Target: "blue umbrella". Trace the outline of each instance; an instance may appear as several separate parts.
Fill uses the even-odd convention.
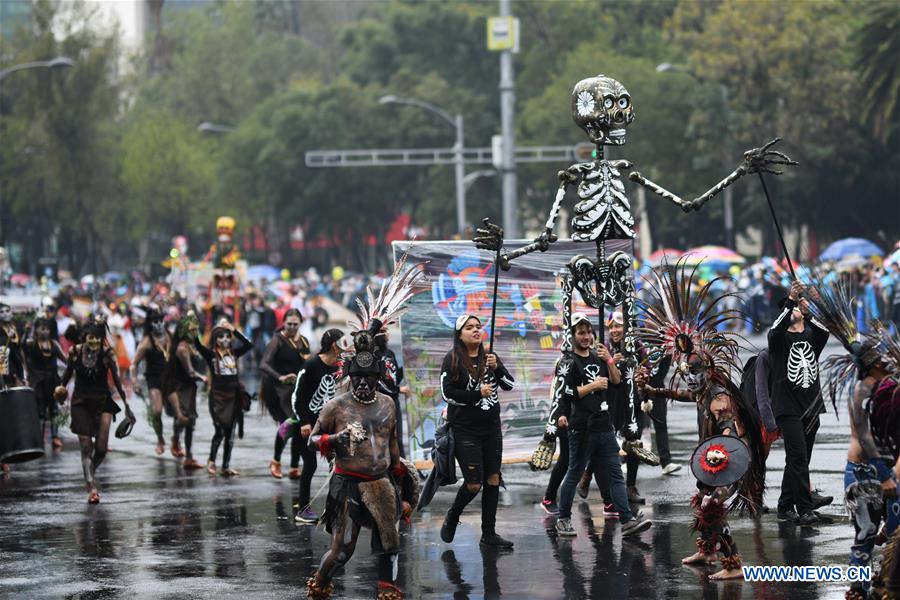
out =
[[[270,265],[262,264],[252,266],[247,269],[246,278],[249,281],[258,282],[264,279],[271,282],[279,280],[282,272],[277,268]]]
[[[824,261],[836,261],[850,255],[857,255],[865,257],[878,256],[883,256],[883,251],[871,241],[861,238],[846,238],[834,242],[827,247],[819,256],[819,260]]]

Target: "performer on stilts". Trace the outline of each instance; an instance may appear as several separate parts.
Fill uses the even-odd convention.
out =
[[[335,328],[325,331],[321,339],[319,352],[305,362],[297,373],[292,399],[293,411],[300,430],[293,434],[301,440],[302,471],[293,469],[289,473],[290,479],[299,479],[299,496],[294,518],[297,523],[314,524],[318,522],[319,516],[310,505],[312,480],[317,468],[317,453],[309,448],[309,437],[324,406],[333,399],[337,389],[337,381],[342,376],[341,367],[341,343],[345,333],[341,330]]]
[[[143,361],[145,365],[143,377],[146,382],[150,399],[150,407],[151,421],[157,440],[155,451],[157,455],[162,455],[165,451],[165,443],[162,418],[163,410],[163,377],[169,358],[169,350],[172,344],[171,338],[166,330],[163,315],[154,308],[149,308],[146,313],[143,329],[143,336],[136,349],[131,368],[131,379],[137,392],[141,389],[141,384],[138,379],[139,366]]]
[[[107,452],[110,425],[115,415],[121,410],[112,399],[108,383],[110,377],[125,407],[126,418],[135,421],[119,377],[115,354],[112,349],[104,346],[103,341],[107,331],[103,325],[93,322],[84,328],[84,343],[75,346],[69,354],[66,368],[55,394],[57,401],[65,401],[67,394],[66,386],[74,375],[75,385],[71,400],[71,429],[79,438],[83,473],[89,493],[88,502],[94,504],[100,501],[99,487],[95,475]]]
[[[192,311],[179,320],[169,346],[168,359],[163,378],[163,389],[166,413],[174,418],[171,445],[171,454],[177,458],[184,458],[183,467],[190,470],[203,468],[201,464],[194,459],[192,452],[193,433],[197,417],[197,383],[206,383],[206,377],[195,371],[193,358],[197,355],[194,345],[199,337],[199,321]],[[182,431],[184,435],[184,448],[180,443]]]
[[[265,349],[259,367],[262,377],[261,388],[262,398],[270,414],[280,426],[293,415],[291,399],[298,372],[302,369],[303,364],[310,356],[309,341],[299,332],[303,317],[298,309],[289,309],[284,315],[282,328],[277,331]],[[277,479],[282,479],[281,458],[287,440],[276,430],[273,458],[270,462],[270,473]],[[297,471],[304,442],[297,433],[292,431],[290,467],[292,472]]]
[[[900,502],[897,483],[900,478],[900,338],[879,323],[872,323],[870,336],[862,336],[857,329],[854,308],[855,303],[847,283],[835,280],[828,284],[820,283],[808,298],[813,314],[842,345],[848,353],[827,358],[823,366],[828,379],[826,389],[836,410],[838,397],[848,396],[851,434],[844,477],[846,506],[855,530],[849,561],[850,566],[871,566],[876,544],[884,542],[900,530]],[[872,582],[854,582],[845,595],[848,600],[892,597],[887,593],[893,548],[885,548],[886,565]]]
[[[250,397],[239,379],[239,358],[254,348],[251,342],[227,320],[223,319],[212,329],[210,338],[214,348],[206,348],[199,339],[195,339],[195,347],[209,367],[209,409],[214,428],[206,469],[211,476],[217,473],[216,462],[219,446],[223,444],[223,459],[218,473],[225,478],[239,475],[236,470],[230,468],[230,462],[235,436],[243,437],[243,414],[250,408]]]
[[[308,596],[314,599],[330,597],[336,572],[348,561],[354,552],[362,527],[372,528],[372,552],[378,555],[377,600],[400,600],[403,594],[396,585],[399,544],[399,519],[410,515],[418,500],[418,476],[413,465],[400,458],[396,430],[396,410],[392,399],[376,390],[384,369],[378,357],[376,339],[386,327],[396,321],[421,277],[417,264],[404,271],[403,259],[376,299],[370,293],[368,307],[360,303],[359,328],[354,335],[355,354],[348,367],[349,385],[342,385],[337,395],[322,408],[309,439],[309,446],[325,456],[334,455],[334,469],[330,480],[324,520],[326,529],[332,536],[331,546],[314,575],[307,580]]]
[[[66,363],[67,358],[60,345],[52,336],[51,318],[39,317],[33,323],[34,338],[26,342],[24,349],[24,356],[29,382],[35,393],[42,422],[42,441],[49,426],[53,450],[60,450],[63,445],[59,433],[59,427],[56,422],[59,412],[59,404],[54,394],[61,381],[58,368],[58,362]]]
[[[483,344],[483,330],[481,320],[474,315],[466,314],[456,318],[453,347],[445,356],[441,364],[440,385],[443,399],[448,405],[448,423],[454,434],[456,455],[464,480],[441,528],[441,538],[446,544],[453,541],[462,511],[482,489],[482,545],[512,549],[514,543],[499,536],[495,531],[496,514],[501,483],[502,439],[498,388],[508,391],[513,389],[514,380],[497,355],[485,351]]]
[[[671,357],[677,376],[685,381],[689,390],[647,388],[646,373],[639,375],[637,383],[648,398],[670,398],[698,403],[702,409],[701,442],[694,454],[692,469],[698,479],[698,491],[690,501],[694,511],[693,529],[698,532],[696,553],[683,559],[684,564],[714,564],[721,552],[721,570],[711,575],[711,579],[742,578],[742,561],[727,521],[728,511],[747,509],[755,517],[762,508],[753,500],[761,497],[765,485],[763,447],[760,423],[755,409],[748,405],[732,380],[732,373],[739,372],[738,353],[740,336],[730,331],[717,331],[718,326],[743,319],[738,310],[722,308],[721,304],[728,294],[716,297],[710,291],[718,280],[713,280],[695,291],[695,272],[680,264],[660,267],[648,277],[647,287],[651,297],[644,311],[644,324],[636,330],[639,337],[647,346],[660,348]],[[740,478],[723,485],[714,483],[719,474],[728,475],[727,468],[737,472]],[[730,506],[725,504],[733,496]]]

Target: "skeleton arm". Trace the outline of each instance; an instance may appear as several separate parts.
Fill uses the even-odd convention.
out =
[[[769,149],[782,138],[776,138],[760,148],[754,148],[744,153],[744,158],[741,164],[727,176],[703,194],[692,200],[685,200],[644,177],[638,172],[631,172],[628,178],[682,208],[686,212],[693,210],[700,210],[705,203],[745,175],[755,173],[768,173],[778,175],[784,172],[770,167],[774,165],[794,166],[798,163],[779,151]]]
[[[503,270],[510,270],[510,261],[535,251],[545,252],[553,242],[557,241],[557,236],[553,232],[556,226],[562,202],[569,186],[577,183],[586,172],[590,171],[594,163],[577,163],[558,173],[560,183],[543,233],[530,244],[509,253],[503,254],[500,258],[500,265]]]

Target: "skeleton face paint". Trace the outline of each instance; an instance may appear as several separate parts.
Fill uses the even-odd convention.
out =
[[[705,386],[707,382],[706,370],[701,359],[694,354],[687,363],[687,372],[685,375],[685,383],[690,392],[696,393],[700,392]]]
[[[375,392],[378,376],[370,374],[356,374],[350,376],[352,385],[354,398],[359,401],[364,403],[368,403],[373,401],[375,397]]]
[[[223,348],[227,348],[231,346],[232,338],[231,333],[219,333],[216,337],[216,343],[218,347]]]
[[[92,335],[86,335],[86,346],[91,352],[95,352],[99,351],[101,346],[102,340],[100,336]]]
[[[157,335],[162,335],[165,331],[165,325],[162,320],[158,320],[151,323],[151,332]]]
[[[12,310],[10,306],[6,305],[0,305],[0,322],[7,323],[12,321],[13,317]]]
[[[620,82],[604,75],[585,79],[577,83],[572,94],[572,113],[575,123],[587,133],[590,141],[596,144],[621,145],[625,143],[626,127],[634,120],[635,115],[630,95]]]
[[[38,339],[42,341],[46,341],[50,336],[50,329],[45,325],[41,325],[35,328],[35,332]]]

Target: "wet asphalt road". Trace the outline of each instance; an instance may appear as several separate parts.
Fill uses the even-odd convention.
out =
[[[232,463],[242,476],[230,480],[183,470],[171,455],[155,456],[153,432],[142,418],[129,439],[111,441],[112,450],[99,471],[103,503],[90,507],[82,480],[76,438],[67,432],[65,450],[13,468],[11,475],[0,483],[0,598],[272,598],[305,598],[304,581],[315,569],[329,542],[324,529],[293,524],[292,509],[297,482],[272,479],[267,468],[275,426],[268,416],[259,416],[252,410],[243,440],[237,440]],[[579,536],[572,541],[556,539],[552,521],[537,507],[548,475],[531,473],[524,465],[503,467],[508,488],[502,495],[497,531],[516,542],[512,553],[479,548],[478,498],[464,514],[454,544],[441,543],[438,530],[456,489],[441,489],[428,509],[403,528],[398,582],[409,598],[792,598],[842,598],[848,584],[709,582],[705,576],[713,570],[682,567],[679,559],[695,551],[688,505],[695,484],[687,468],[671,477],[662,477],[658,467],[641,467],[637,485],[649,503],[643,509],[655,524],[636,541],[622,541],[617,523],[604,521],[596,488],[586,502],[576,497],[572,520]],[[823,511],[837,518],[835,525],[802,529],[778,523],[773,513],[758,521],[734,516],[730,521],[746,565],[845,565],[853,531],[842,510],[842,476],[846,455],[848,420],[827,413],[823,418],[812,462],[812,482],[836,501]],[[373,598],[376,575],[367,532],[363,531],[356,554],[336,580],[335,598]],[[674,460],[684,466],[696,442],[696,416],[691,406],[677,405],[668,411]],[[767,505],[776,504],[784,460],[783,446],[777,442],[769,459]],[[207,416],[202,413],[195,439],[195,455],[203,462],[213,430]],[[326,464],[320,462],[312,493],[325,481]],[[314,508],[321,511],[325,500],[320,497]]]

